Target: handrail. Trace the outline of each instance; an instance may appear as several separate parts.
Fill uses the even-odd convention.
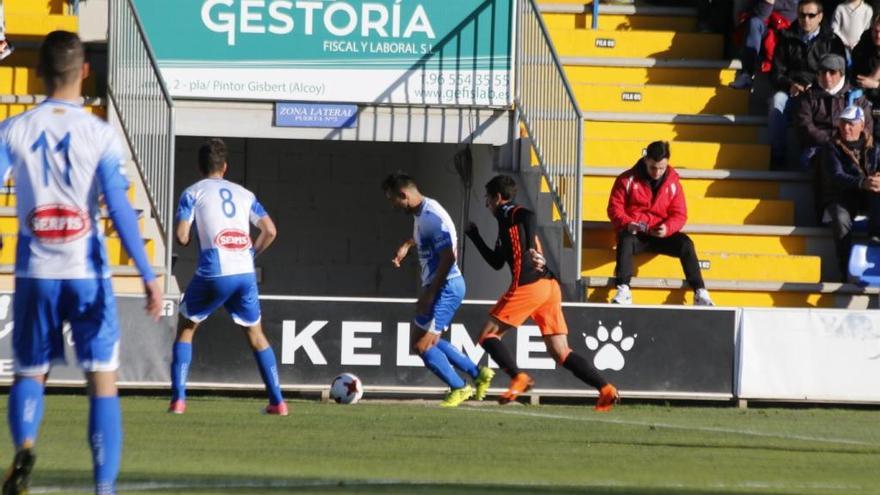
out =
[[[599,13],[599,0],[592,0],[592,22],[591,27],[594,31],[598,29]]]
[[[552,197],[576,254],[576,280],[580,280],[582,229],[583,116],[576,97],[558,56],[535,0],[517,0],[517,14],[516,95],[514,102],[516,111],[534,150],[543,176],[549,186]]]
[[[136,10],[130,0],[110,0],[108,46],[109,50],[108,95],[115,109],[135,162],[142,177],[154,216],[165,239],[165,258],[164,263],[166,292],[170,290],[172,277],[171,268],[173,221],[175,158],[174,102],[168,91]]]

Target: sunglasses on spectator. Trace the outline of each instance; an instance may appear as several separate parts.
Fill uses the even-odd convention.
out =
[[[817,12],[810,13],[804,12],[799,12],[798,15],[799,18],[804,19],[808,18],[811,19],[816,18],[821,13]]]
[[[818,72],[820,74],[835,74],[839,72],[837,70],[829,69],[819,69]]]

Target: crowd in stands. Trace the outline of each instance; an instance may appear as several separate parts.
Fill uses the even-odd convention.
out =
[[[817,222],[830,224],[837,251],[837,264],[846,282],[854,217],[866,214],[869,242],[880,245],[880,154],[874,144],[880,137],[880,126],[874,126],[873,108],[880,108],[880,0],[873,5],[863,0],[691,0],[697,11],[699,32],[716,31],[725,35],[729,56],[740,59],[742,66],[730,87],[750,91],[758,74],[766,74],[768,86],[768,129],[771,169],[810,172],[814,175]],[[687,217],[674,202],[664,204],[662,222],[669,230],[658,235],[654,225],[632,220],[634,214],[653,215],[650,211],[633,212],[633,187],[658,193],[681,187],[674,169],[668,165],[668,153],[659,142],[650,144],[645,156],[635,166],[617,178],[607,212],[618,233],[616,281],[618,289],[613,302],[628,303],[631,299],[628,283],[632,273],[632,256],[645,250],[679,257],[698,304],[711,304],[701,279],[690,239],[678,232]],[[659,161],[666,172],[652,178]],[[633,3],[629,0],[605,0],[614,3]],[[644,0],[649,3],[663,4],[662,0]]]

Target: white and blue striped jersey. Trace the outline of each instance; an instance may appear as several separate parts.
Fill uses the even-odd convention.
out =
[[[84,110],[79,104],[49,99],[29,111],[6,120],[0,126],[0,173],[5,179],[11,168],[17,198],[18,236],[15,273],[17,277],[57,279],[107,278],[110,274],[103,240],[104,236],[99,226],[99,195],[111,189],[127,190],[128,182],[124,174],[124,155],[117,134],[111,126]]]
[[[194,222],[196,228],[200,251],[196,275],[204,277],[213,277],[254,272],[252,244],[250,233],[250,223],[255,225],[268,214],[253,193],[241,186],[223,179],[215,178],[206,178],[192,185],[183,192],[178,206],[177,217],[178,221]]]
[[[419,211],[414,217],[414,227],[413,236],[418,252],[419,260],[421,267],[421,279],[423,287],[429,285],[433,280],[440,259],[439,254],[447,248],[451,248],[455,254],[457,247],[457,238],[455,226],[445,209],[435,200],[425,197]],[[462,276],[456,261],[451,268],[447,276],[447,280]]]

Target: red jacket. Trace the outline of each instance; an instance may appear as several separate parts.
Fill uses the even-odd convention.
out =
[[[667,167],[663,180],[655,196],[647,179],[647,171],[641,159],[635,166],[618,176],[613,186],[608,202],[607,213],[610,220],[617,231],[623,231],[631,223],[644,223],[649,230],[665,223],[668,236],[681,231],[687,220],[687,208],[683,190],[677,173],[671,165]]]

